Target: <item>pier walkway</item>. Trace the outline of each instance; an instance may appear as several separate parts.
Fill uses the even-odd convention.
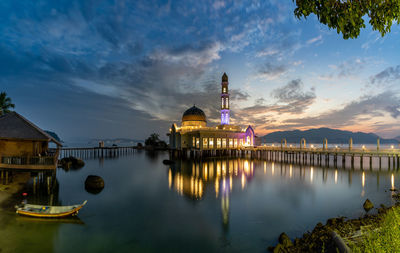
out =
[[[287,145],[284,139],[280,146],[268,145],[253,147],[225,148],[226,149],[196,149],[170,150],[171,158],[184,158],[199,159],[209,157],[246,157],[288,163],[310,165],[316,165],[325,167],[358,168],[362,169],[366,168],[387,169],[400,169],[400,150],[393,147],[389,149],[380,149],[379,140],[375,149],[368,149],[363,146],[362,148],[353,148],[352,141],[350,141],[350,145],[346,148],[340,147],[328,148],[327,141],[324,141],[322,148],[317,148],[311,145],[308,148],[303,140],[300,146],[294,147],[291,145]]]
[[[136,146],[115,146],[111,147],[93,147],[61,148],[60,150],[60,154],[59,159],[66,157],[72,156],[77,157],[82,159],[93,158],[110,158],[125,155],[133,154],[135,149],[141,149],[140,147]]]

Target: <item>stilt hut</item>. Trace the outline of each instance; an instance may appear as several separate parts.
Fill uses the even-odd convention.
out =
[[[59,148],[62,146],[60,142],[51,136],[34,124],[16,112],[11,112],[0,116],[0,169],[13,170],[23,169],[24,170],[52,170],[56,169],[58,160]],[[49,150],[49,143],[53,142],[58,148]]]

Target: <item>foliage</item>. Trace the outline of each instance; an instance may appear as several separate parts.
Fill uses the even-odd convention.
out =
[[[166,142],[159,139],[159,135],[155,133],[154,133],[150,135],[150,137],[145,140],[145,144],[146,146],[150,146],[160,148],[166,148],[167,146]]]
[[[11,98],[9,98],[5,92],[1,92],[0,95],[0,115],[7,113],[11,112],[10,111],[9,109],[11,108],[15,108],[15,105],[11,103]]]
[[[370,231],[362,240],[360,245],[356,244],[350,245],[353,252],[390,252],[397,252],[400,248],[400,208],[397,208],[390,210],[386,213],[383,221],[380,228],[375,230]]]
[[[381,33],[382,37],[388,32],[390,31],[393,21],[400,23],[400,0],[296,0],[292,0],[296,2],[297,7],[294,12],[295,16],[300,19],[308,17],[312,13],[316,14],[319,21],[331,28],[336,29],[338,34],[342,33],[344,39],[353,38],[357,38],[360,33],[360,29],[365,27],[364,18],[368,16],[370,25],[372,26],[373,30],[377,30]]]

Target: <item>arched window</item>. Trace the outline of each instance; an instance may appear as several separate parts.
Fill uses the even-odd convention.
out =
[[[224,106],[224,100],[225,99],[221,98],[221,107],[223,110]]]
[[[226,100],[226,106],[225,107],[229,109],[229,97],[227,97]]]

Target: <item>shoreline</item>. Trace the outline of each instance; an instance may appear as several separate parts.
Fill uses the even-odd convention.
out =
[[[292,241],[284,232],[279,235],[278,242],[275,246],[266,247],[268,251],[276,253],[281,252],[351,252],[349,245],[358,245],[369,232],[371,228],[379,228],[386,215],[389,211],[395,210],[400,208],[400,193],[397,193],[392,196],[395,202],[392,206],[388,207],[382,204],[378,207],[374,207],[377,211],[377,213],[371,214],[366,213],[358,218],[348,219],[344,217],[331,218],[327,219],[325,225],[320,222],[316,224],[312,231],[306,231],[300,238],[296,238]]]
[[[15,195],[22,191],[25,187],[30,178],[30,172],[18,172],[13,175],[12,182],[8,182],[10,183],[6,185],[4,184],[0,184],[0,208],[4,210],[5,209],[9,209],[10,207],[10,200],[11,202],[13,198],[14,200]]]

